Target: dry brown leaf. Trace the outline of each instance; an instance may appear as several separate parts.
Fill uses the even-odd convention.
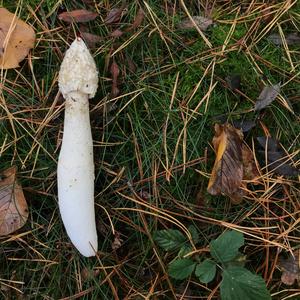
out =
[[[117,38],[123,35],[124,32],[119,29],[118,29],[114,30],[114,31],[110,33],[110,37],[111,36],[115,38]]]
[[[184,19],[183,21],[178,24],[178,28],[181,29],[185,30],[186,29],[195,29],[195,23],[201,30],[205,31],[209,28],[208,27],[212,25],[213,24],[213,20],[212,19],[200,16],[192,16],[191,19],[189,18]]]
[[[83,9],[79,9],[77,10],[69,11],[59,14],[58,18],[63,21],[69,23],[74,23],[72,22],[78,23],[82,23],[91,21],[95,19],[98,15],[97,13],[93,12]]]
[[[291,33],[286,35],[285,37],[285,41],[287,45],[299,45],[300,43],[300,36],[298,32],[293,32]],[[274,33],[267,37],[268,40],[278,46],[282,45],[284,44],[284,40],[282,38],[278,33]]]
[[[23,226],[26,222],[29,214],[27,204],[23,192],[21,185],[18,182],[16,178],[16,167],[12,167],[5,170],[1,173],[0,188],[0,237],[11,233],[17,230]]]
[[[131,24],[131,29],[135,29],[139,27],[142,23],[144,19],[144,11],[140,8],[138,11],[134,21],[132,25]]]
[[[118,94],[119,95],[118,83],[117,82],[120,71],[118,66],[116,62],[114,60],[112,64],[111,63],[110,71],[112,75],[112,94],[115,98]]]
[[[110,25],[119,22],[122,17],[123,14],[125,14],[126,10],[125,6],[123,6],[119,8],[114,8],[110,10],[107,16],[104,21],[105,24]]]
[[[35,40],[35,33],[31,26],[30,26],[23,21],[17,18],[14,14],[9,12],[6,8],[0,8],[0,68],[6,69],[15,68],[19,67],[19,63],[26,57],[32,47],[33,48]]]
[[[252,150],[245,144],[243,144],[242,146],[242,150],[243,170],[243,179],[246,180],[253,180],[258,177],[260,176],[257,166],[255,162],[254,156]]]
[[[91,48],[95,47],[95,45],[103,40],[101,36],[97,35],[82,31],[83,32],[80,32],[81,37],[82,37],[87,45]]]
[[[281,85],[279,82],[278,84],[264,87],[258,98],[258,99],[255,104],[254,110],[257,111],[261,110],[273,102],[279,94]]]
[[[243,136],[242,132],[231,125],[227,123],[223,125],[215,124],[215,135],[212,142],[216,153],[216,158],[207,189],[210,194],[214,195],[223,194],[233,198],[234,202],[237,202],[239,197],[241,184],[242,184],[243,174],[242,146]]]

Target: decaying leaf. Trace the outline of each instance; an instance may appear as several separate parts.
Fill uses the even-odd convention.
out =
[[[263,150],[258,150],[258,153],[263,157],[263,161],[268,167],[268,171],[274,171],[276,174],[286,176],[296,176],[300,173],[298,169],[292,165],[293,161],[289,157],[277,140],[270,137],[257,137],[257,140]]]
[[[138,11],[133,23],[131,26],[131,29],[135,29],[139,27],[142,23],[144,19],[144,11],[140,8]]]
[[[17,230],[23,226],[27,220],[29,214],[27,204],[23,192],[21,185],[18,182],[16,178],[16,167],[12,167],[5,170],[1,173],[0,188],[0,237],[11,233]]]
[[[207,189],[210,194],[215,195],[222,194],[230,196],[238,192],[241,186],[243,177],[242,147],[243,135],[241,131],[227,123],[223,125],[215,124],[215,135],[212,142],[216,153],[216,158]]]
[[[118,66],[116,62],[114,60],[112,64],[111,63],[110,71],[112,75],[112,94],[115,98],[119,93],[118,84],[117,82],[120,71]]]
[[[82,37],[88,46],[92,48],[96,46],[95,45],[103,40],[101,36],[93,34],[86,32],[80,32],[81,37]]]
[[[97,13],[93,12],[83,9],[79,9],[77,10],[69,11],[59,14],[58,18],[63,21],[69,23],[74,23],[72,22],[78,23],[82,23],[91,21],[95,19],[98,15]]]
[[[229,196],[233,204],[237,204],[241,202],[245,193],[243,189],[247,184],[241,180],[250,181],[255,184],[256,183],[255,178],[259,177],[259,172],[255,163],[254,156],[251,150],[243,141],[243,136],[242,131],[225,122],[223,125],[215,124],[215,135],[212,142],[216,153],[216,158],[207,189],[210,194],[215,195],[221,194]]]
[[[81,272],[81,277],[83,281],[84,282],[93,280],[100,274],[100,270],[98,269],[95,270],[87,268],[88,267],[84,267]]]
[[[283,258],[279,260],[279,266],[282,272],[281,280],[283,284],[290,285],[288,286],[293,285],[297,279],[299,283],[300,275],[300,271],[299,250],[298,250],[293,254],[295,255],[289,255],[288,259],[283,259]]]
[[[188,18],[184,19],[183,21],[178,24],[178,28],[181,29],[191,29],[195,28],[195,23],[201,30],[205,31],[209,28],[208,27],[212,25],[213,24],[213,20],[212,19],[201,16],[192,16],[192,19]]]
[[[119,22],[122,17],[126,12],[126,8],[127,7],[123,6],[119,8],[114,8],[110,10],[107,16],[104,21],[105,24],[110,25]]]
[[[300,43],[300,37],[299,33],[295,32],[288,34],[285,37],[285,41],[287,45],[299,45]],[[269,35],[267,39],[274,44],[278,46],[285,44],[282,38],[279,33],[275,33],[270,35]]]
[[[30,26],[23,21],[19,19],[15,15],[4,8],[0,8],[0,68],[6,69],[15,68],[19,67],[19,63],[26,57],[30,49],[33,48],[35,40],[35,33],[31,26]]]
[[[114,31],[110,33],[110,37],[111,36],[115,38],[117,38],[123,35],[124,32],[119,29],[118,29],[114,30]]]
[[[123,238],[122,240],[119,232],[115,232],[115,235],[114,240],[112,244],[112,249],[115,251],[120,248],[123,242]]]
[[[249,147],[245,144],[243,144],[242,146],[242,150],[243,170],[243,179],[246,180],[253,180],[258,177],[260,176],[257,166],[256,166],[254,157],[253,153]]]
[[[257,111],[261,110],[273,102],[279,94],[281,85],[279,82],[278,84],[265,87],[260,94],[256,103],[255,104],[254,110]]]

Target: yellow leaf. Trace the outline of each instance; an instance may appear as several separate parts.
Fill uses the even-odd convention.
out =
[[[33,48],[35,40],[35,33],[33,29],[23,21],[19,19],[15,15],[11,13],[5,8],[0,8],[0,68],[7,69],[19,67],[19,62],[23,60],[27,55],[30,49]]]

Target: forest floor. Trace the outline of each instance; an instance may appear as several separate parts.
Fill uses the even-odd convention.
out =
[[[289,286],[282,276],[282,271],[291,271],[287,276],[299,277],[299,210],[300,206],[299,173],[294,171],[299,168],[300,112],[300,1],[205,1],[145,1],[33,0],[12,1],[2,0],[0,4],[31,25],[36,33],[36,44],[19,68],[0,71],[0,169],[16,166],[29,209],[29,218],[22,228],[0,239],[0,294],[6,299],[220,299],[221,265],[210,283],[204,283],[192,272],[175,274],[170,265],[176,261],[202,261],[211,257],[209,244],[222,233],[233,230],[243,234],[244,240],[239,250],[246,269],[262,277],[273,299],[300,299],[300,288],[296,282]],[[65,231],[59,213],[57,199],[56,169],[63,130],[64,100],[59,92],[57,83],[59,68],[68,45],[79,35],[85,39],[95,59],[99,72],[99,86],[96,96],[89,102],[94,147],[96,220],[100,249],[94,258],[83,258],[72,245]],[[255,180],[245,180],[243,199],[236,204],[226,195],[211,195],[207,190],[216,155],[212,142],[215,123],[227,123],[243,130],[243,142],[248,145],[259,174]],[[85,23],[64,21],[63,12],[84,9],[98,14],[95,19]],[[280,91],[261,109],[254,108],[263,89],[268,86],[280,86]],[[272,153],[259,142],[269,137],[277,145]],[[185,253],[178,253],[176,243],[184,236],[187,247]],[[281,263],[286,257],[294,270]]]

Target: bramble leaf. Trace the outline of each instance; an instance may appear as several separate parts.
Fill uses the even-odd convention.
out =
[[[192,237],[193,242],[196,244],[198,243],[199,239],[199,233],[197,229],[194,225],[190,225],[188,228],[189,231]]]
[[[168,273],[172,278],[181,280],[186,278],[192,274],[195,268],[196,263],[191,259],[185,258],[181,259],[178,259],[169,264]]]
[[[224,263],[228,262],[232,260],[239,255],[239,248],[244,245],[244,239],[243,234],[237,231],[231,230],[232,231],[227,231],[223,233],[216,239],[210,242],[210,252],[213,258],[217,260],[219,262]]]
[[[214,278],[216,273],[216,264],[214,261],[207,259],[206,260],[202,262],[196,266],[195,274],[199,279],[202,283],[207,283],[211,282]]]
[[[220,288],[221,296],[221,300],[238,300],[242,299],[247,300],[270,300],[271,298],[270,294],[262,277],[252,273],[246,269],[242,267],[233,266],[228,268],[223,271],[223,277]]]
[[[171,251],[176,250],[182,247],[182,246],[187,240],[185,236],[178,230],[172,229],[169,229],[165,230],[160,230],[155,232],[153,237],[157,244],[166,251]]]

